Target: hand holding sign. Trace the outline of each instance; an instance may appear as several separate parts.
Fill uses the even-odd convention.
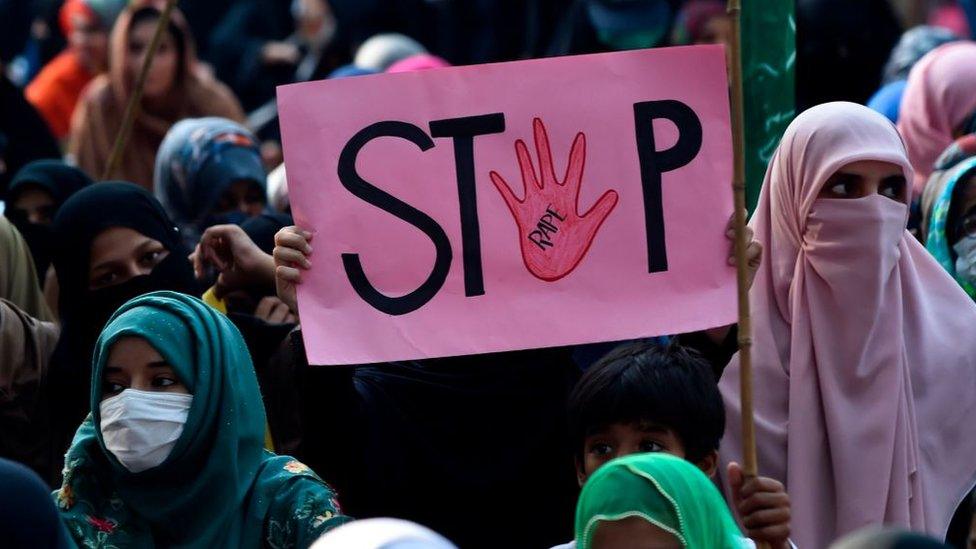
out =
[[[302,282],[301,270],[307,270],[312,266],[308,258],[312,250],[310,243],[314,235],[296,226],[290,226],[282,229],[275,235],[275,247],[273,251],[273,256],[275,267],[275,279],[277,295],[297,315],[299,311],[297,305],[296,286]]]
[[[572,272],[586,254],[599,228],[617,203],[618,195],[614,190],[607,190],[590,210],[582,215],[578,215],[578,202],[586,154],[586,139],[582,132],[578,133],[573,142],[565,175],[561,183],[556,177],[546,129],[539,117],[533,120],[534,135],[540,170],[538,179],[525,143],[520,139],[514,144],[522,178],[524,199],[519,200],[502,177],[495,171],[490,172],[490,178],[504,199],[518,226],[522,256],[527,269],[537,278],[551,282],[559,279]]]

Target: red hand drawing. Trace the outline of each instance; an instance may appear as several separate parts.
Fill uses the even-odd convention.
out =
[[[618,194],[612,189],[603,194],[592,208],[582,215],[578,215],[578,201],[585,161],[586,139],[582,132],[578,133],[573,142],[565,175],[561,182],[556,178],[546,129],[539,118],[533,120],[534,136],[542,179],[537,178],[527,147],[521,139],[516,141],[515,148],[523,182],[524,198],[519,200],[504,179],[495,171],[490,171],[490,178],[504,199],[518,226],[521,249],[524,262],[530,273],[540,279],[551,282],[558,280],[573,271],[587,253],[598,230],[618,202]]]

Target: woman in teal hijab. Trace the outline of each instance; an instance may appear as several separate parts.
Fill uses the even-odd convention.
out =
[[[662,453],[638,453],[611,461],[599,468],[584,486],[577,505],[575,530],[578,547],[582,549],[617,547],[621,540],[627,540],[627,547],[710,549],[729,549],[742,547],[744,541],[722,497],[713,483],[694,465],[680,458]]]
[[[947,272],[960,284],[970,297],[976,300],[976,134],[971,133],[959,138],[945,150],[935,164],[935,169],[925,188],[921,203],[924,241],[926,247]]]
[[[341,514],[332,489],[306,466],[289,457],[272,454],[263,449],[265,412],[252,362],[240,334],[229,320],[196,298],[173,292],[154,292],[129,301],[116,312],[98,338],[92,370],[91,413],[78,430],[67,455],[62,488],[54,493],[62,516],[74,540],[83,547],[307,547],[324,532],[350,520]]]

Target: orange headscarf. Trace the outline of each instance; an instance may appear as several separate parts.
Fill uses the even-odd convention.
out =
[[[57,139],[64,139],[69,133],[72,114],[86,85],[96,76],[80,63],[76,50],[69,48],[62,52],[47,64],[25,89],[25,97],[40,113]],[[60,23],[66,36],[70,35],[74,16],[79,16],[90,20],[98,17],[82,0],[67,0],[60,10]]]
[[[218,116],[244,122],[244,114],[237,100],[226,86],[203,73],[199,68],[192,36],[183,15],[174,8],[170,22],[170,31],[182,46],[182,56],[173,89],[164,98],[151,100],[144,97],[130,137],[118,168],[109,177],[131,181],[151,190],[156,152],[169,128],[182,118]],[[116,136],[119,132],[132,84],[125,70],[128,40],[133,27],[132,20],[146,10],[160,11],[156,6],[129,6],[118,18],[110,38],[109,73],[96,78],[87,89],[73,118],[69,153],[75,157],[79,167],[96,179],[101,179]]]

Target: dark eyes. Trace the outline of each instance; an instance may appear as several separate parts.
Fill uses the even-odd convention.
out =
[[[656,441],[646,441],[641,443],[640,448],[640,452],[660,452],[664,451],[664,447]]]
[[[845,174],[837,174],[828,181],[827,186],[829,193],[837,197],[847,198],[855,195],[858,192],[860,180],[856,176]]]
[[[94,286],[97,288],[108,286],[114,283],[117,278],[117,273],[109,271],[96,278],[94,281]]]
[[[598,457],[606,457],[611,455],[614,453],[614,449],[610,444],[604,443],[597,443],[590,446],[589,453]],[[651,440],[646,440],[641,442],[638,448],[638,451],[643,453],[648,452],[661,452],[665,451],[665,447],[657,441]]]
[[[959,223],[959,227],[957,234],[964,236],[976,236],[976,210],[970,212],[961,219]]]
[[[217,212],[223,212],[237,209],[239,203],[237,198],[230,194],[221,196],[214,211]],[[249,191],[243,198],[243,203],[250,205],[258,204],[263,205],[267,199],[262,193]]]
[[[831,177],[825,185],[822,195],[831,198],[858,198],[867,196],[868,192],[865,188],[865,183],[861,177],[851,174],[838,173]],[[906,182],[904,176],[897,175],[884,178],[878,186],[878,194],[897,201],[902,201],[905,194]]]
[[[144,265],[151,266],[155,266],[159,261],[163,252],[160,250],[154,250],[146,253],[140,258],[140,262]]]
[[[152,388],[160,388],[164,389],[180,383],[175,378],[168,375],[163,374],[157,376],[152,379],[151,384]],[[102,386],[104,395],[114,396],[120,393],[129,387],[125,385],[111,381],[105,381]]]
[[[95,289],[106,287],[117,283],[120,277],[119,273],[114,269],[105,272],[93,280],[92,285]],[[151,270],[161,261],[165,250],[160,249],[146,252],[138,260],[140,265]]]
[[[120,393],[126,388],[120,384],[107,381],[103,383],[103,394],[108,395],[115,395]]]
[[[160,376],[153,379],[152,384],[153,387],[159,387],[163,388],[168,387],[174,385],[178,383],[175,379],[167,377]]]
[[[896,200],[901,200],[904,195],[906,184],[905,178],[901,176],[894,176],[884,179],[882,182],[879,189],[879,193],[884,196]]]

